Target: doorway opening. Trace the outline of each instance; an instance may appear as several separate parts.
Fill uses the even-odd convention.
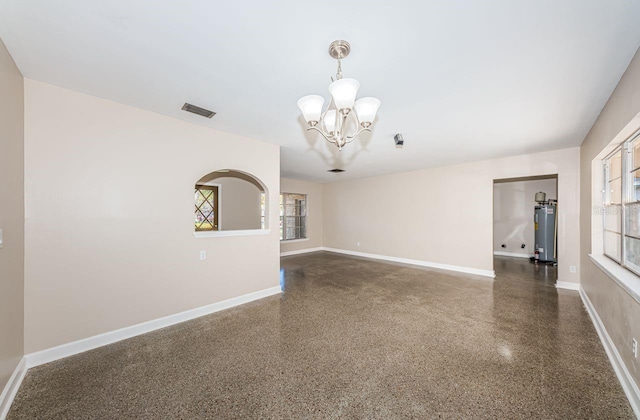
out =
[[[536,264],[557,266],[558,260],[558,232],[559,224],[557,208],[563,204],[558,202],[558,178],[557,174],[493,180],[493,255],[497,256],[527,259],[532,263]]]

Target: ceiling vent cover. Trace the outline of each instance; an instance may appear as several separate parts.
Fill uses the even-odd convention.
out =
[[[185,103],[181,109],[185,111],[199,115],[210,119],[211,118],[217,113],[188,103]]]
[[[345,170],[336,168],[335,169],[331,169],[326,172],[338,173],[345,172]]]

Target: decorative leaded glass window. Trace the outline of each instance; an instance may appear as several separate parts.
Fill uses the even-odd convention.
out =
[[[218,186],[195,185],[195,231],[209,231],[218,230]]]

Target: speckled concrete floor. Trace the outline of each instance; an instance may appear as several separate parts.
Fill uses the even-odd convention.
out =
[[[496,258],[496,280],[323,253],[283,258],[282,267],[286,282],[285,293],[29,370],[10,412],[9,419],[56,418],[386,418],[598,418],[633,418],[633,414],[577,293],[554,289],[555,269],[505,257]]]

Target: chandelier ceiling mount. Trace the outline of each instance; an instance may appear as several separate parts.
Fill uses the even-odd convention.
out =
[[[329,49],[329,55],[333,58],[339,60],[347,57],[350,53],[351,49],[350,45],[347,41],[341,40],[336,40],[330,44]]]

